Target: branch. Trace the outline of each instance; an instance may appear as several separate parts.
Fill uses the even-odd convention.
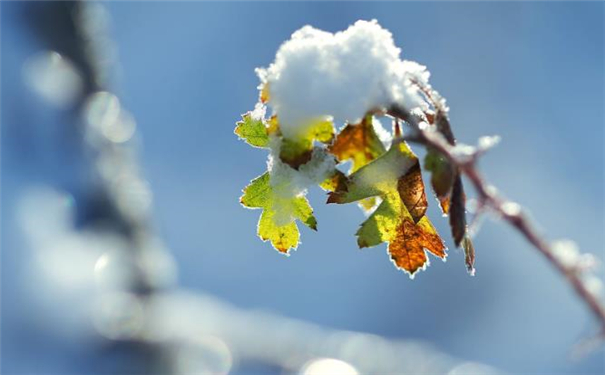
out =
[[[587,306],[600,324],[599,336],[605,339],[605,307],[595,294],[590,289],[582,278],[584,269],[576,264],[569,265],[557,256],[552,244],[539,234],[521,206],[502,197],[493,186],[486,182],[477,167],[477,160],[487,148],[483,147],[456,146],[454,141],[448,139],[433,126],[427,127],[406,109],[396,105],[389,108],[387,113],[393,117],[405,121],[413,128],[414,132],[407,140],[435,150],[445,157],[459,172],[467,177],[478,194],[478,206],[489,208],[499,215],[502,219],[519,231],[531,245],[544,256],[567,281]],[[446,116],[443,110],[435,106],[440,115]],[[444,117],[446,121],[449,129],[449,121]],[[430,90],[428,96],[430,100]]]

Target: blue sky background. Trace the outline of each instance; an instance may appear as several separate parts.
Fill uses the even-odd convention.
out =
[[[187,2],[169,3],[107,2],[112,19],[112,34],[118,46],[121,69],[115,89],[139,123],[143,168],[154,193],[156,226],[177,259],[180,285],[218,296],[240,307],[265,309],[339,329],[369,332],[388,337],[424,340],[451,355],[488,364],[512,373],[603,373],[603,350],[576,362],[569,359],[571,347],[595,328],[592,317],[557,273],[522,239],[504,224],[488,220],[476,238],[477,276],[468,277],[461,252],[452,249],[446,263],[432,259],[431,266],[412,281],[390,264],[384,246],[358,251],[354,234],[364,215],[356,206],[326,206],[324,194],[318,189],[309,193],[319,224],[318,233],[302,228],[302,246],[287,259],[256,238],[256,223],[260,212],[242,209],[238,202],[242,187],[265,170],[266,153],[238,141],[233,134],[234,123],[256,103],[258,81],[253,68],[270,64],[279,45],[305,23],[329,31],[340,31],[358,19],[375,19],[392,33],[404,57],[428,66],[432,83],[447,99],[455,132],[461,142],[472,143],[481,135],[499,134],[503,141],[481,161],[486,175],[507,197],[526,206],[550,239],[573,238],[583,250],[604,258],[604,44],[604,4],[561,2],[436,3],[396,2],[281,3],[273,2]],[[25,241],[14,220],[17,200],[28,185],[46,183],[74,191],[86,173],[84,162],[60,143],[70,138],[67,115],[47,106],[23,86],[21,65],[31,55],[45,48],[26,26],[21,2],[1,3],[1,124],[2,368],[7,374],[94,372],[94,360],[87,361],[83,350],[44,333],[28,320],[45,314],[44,309],[34,311],[23,277],[28,261]],[[448,227],[433,205],[429,214],[450,245]]]

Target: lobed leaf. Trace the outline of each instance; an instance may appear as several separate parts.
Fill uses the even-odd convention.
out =
[[[294,249],[298,246],[300,236],[298,228],[294,221],[283,225],[278,225],[274,217],[276,211],[265,209],[261,215],[258,225],[258,236],[264,241],[270,241],[274,248],[280,252],[287,254],[290,249]]]
[[[354,125],[348,124],[340,131],[333,144],[329,147],[329,151],[336,157],[339,162],[352,160],[352,167],[350,173],[353,173],[362,167],[386,152],[387,151],[375,132],[372,122],[373,120],[372,115],[368,115],[358,124]]]
[[[426,215],[427,203],[418,159],[402,139],[396,139],[388,151],[350,175],[343,187],[329,194],[328,203],[348,203],[378,196],[382,198],[382,202],[367,220],[363,222],[356,234],[360,248],[375,246],[383,242],[388,242],[388,252],[396,267],[407,272],[412,276],[429,262],[425,250],[441,258],[446,258],[445,245]]]
[[[290,198],[281,197],[276,194],[270,183],[270,174],[267,172],[262,175],[254,179],[244,190],[239,202],[244,206],[250,208],[259,208],[263,209],[257,228],[258,236],[264,241],[270,241],[274,248],[280,252],[287,254],[291,249],[295,249],[299,243],[300,233],[295,221],[298,220],[313,230],[317,230],[317,222],[313,214],[313,210],[308,201],[305,197],[301,196]]]
[[[250,111],[242,116],[242,121],[236,123],[236,127],[234,132],[238,137],[254,147],[263,148],[267,148],[269,145],[269,135],[266,127],[262,120],[253,118]]]
[[[368,115],[357,125],[348,124],[340,131],[333,144],[327,149],[335,156],[340,163],[349,160],[353,161],[350,173],[355,172],[362,167],[386,152],[387,151],[377,135],[373,126],[373,115]],[[359,201],[359,204],[366,213],[371,210],[376,206],[377,200],[374,196]]]

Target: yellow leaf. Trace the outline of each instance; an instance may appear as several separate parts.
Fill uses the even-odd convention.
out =
[[[258,225],[258,235],[264,241],[270,241],[274,248],[283,253],[287,254],[290,249],[295,249],[298,244],[300,235],[295,220],[299,220],[310,228],[316,230],[317,224],[313,211],[307,199],[302,196],[287,198],[281,197],[276,194],[270,183],[270,177],[269,173],[266,173],[253,180],[244,190],[239,202],[246,207],[256,209],[258,208],[263,209]]]

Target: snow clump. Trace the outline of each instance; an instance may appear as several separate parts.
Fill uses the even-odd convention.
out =
[[[425,106],[425,98],[413,82],[428,86],[429,73],[425,67],[414,62],[401,60],[399,48],[395,46],[392,33],[381,27],[375,20],[369,21],[360,20],[344,31],[332,33],[305,26],[294,33],[290,39],[281,45],[272,64],[267,68],[257,68],[257,73],[263,85],[268,85],[270,107],[279,118],[281,131],[286,138],[295,138],[303,134],[314,121],[324,118],[331,118],[337,123],[359,123],[368,111],[383,109],[395,103],[410,109]]]

